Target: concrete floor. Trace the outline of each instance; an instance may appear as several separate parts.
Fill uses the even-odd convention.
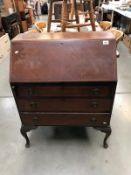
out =
[[[29,133],[29,135],[31,142],[31,148],[27,150],[24,146],[25,142],[19,131],[21,125],[15,103],[9,85],[9,56],[0,64],[0,175],[63,175],[119,175],[131,175],[131,139],[130,135],[131,131],[131,113],[130,109],[131,103],[131,55],[128,54],[128,51],[122,43],[119,46],[121,56],[118,60],[118,83],[117,90],[111,123],[112,129],[112,135],[108,141],[109,145],[109,149],[102,149],[102,143],[104,134],[91,128],[74,128],[73,130],[68,128],[59,128],[59,136],[54,127],[41,127]]]

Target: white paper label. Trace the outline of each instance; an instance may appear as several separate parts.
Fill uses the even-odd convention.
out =
[[[103,40],[103,45],[109,45],[109,40]]]

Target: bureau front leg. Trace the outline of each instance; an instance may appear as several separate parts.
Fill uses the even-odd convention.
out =
[[[29,132],[31,130],[37,128],[34,126],[30,126],[22,125],[20,131],[23,137],[25,138],[26,142],[25,147],[28,148],[30,147],[30,141],[28,137],[27,132]]]
[[[112,131],[110,126],[106,126],[108,127],[94,127],[98,130],[100,130],[100,131],[105,133],[106,134],[103,141],[103,146],[104,148],[108,148],[108,145],[107,140],[111,134]]]

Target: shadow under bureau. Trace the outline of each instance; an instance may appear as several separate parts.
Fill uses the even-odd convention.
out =
[[[116,49],[115,40],[112,34],[107,32],[90,32],[86,33],[82,32],[77,33],[47,33],[43,34],[35,33],[19,34],[12,42],[12,48],[10,66],[10,82],[20,117],[22,124],[21,129],[21,133],[26,140],[26,146],[29,147],[30,143],[27,132],[39,126],[84,126],[93,127],[105,133],[106,134],[102,145],[106,148],[108,147],[107,140],[111,133],[110,123],[114,99],[117,81],[117,72],[115,51]]]

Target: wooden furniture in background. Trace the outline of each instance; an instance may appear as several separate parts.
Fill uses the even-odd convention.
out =
[[[115,37],[116,41],[116,45],[118,45],[118,44],[123,37],[123,32],[119,30],[111,28],[109,31],[111,31]]]
[[[123,41],[125,42],[123,42],[127,48],[128,48],[130,53],[131,53],[131,11],[129,10],[123,10],[119,9],[119,5],[117,8],[117,6],[113,6],[113,5],[109,3],[108,5],[106,4],[102,4],[103,11],[104,9],[106,10],[110,10],[112,13],[111,17],[112,16],[111,20],[113,25],[115,22],[115,24],[119,23],[121,25],[116,27],[118,27],[124,32],[124,36]],[[118,17],[116,21],[114,18],[114,14],[115,14],[119,15],[119,19]]]
[[[46,28],[46,24],[47,26],[46,22],[37,22],[36,21],[35,26],[37,30],[37,31],[42,33],[44,28]]]
[[[79,7],[80,9],[79,4],[74,4],[75,1],[74,0],[71,4],[71,0],[64,1],[62,0],[51,0],[49,6],[48,19],[47,32],[50,32],[51,27],[51,23],[56,22],[62,23],[63,24],[62,22],[64,19],[69,22],[75,22],[79,24],[79,19],[77,11],[75,11],[75,19],[70,18],[70,15],[68,15],[72,12],[73,12],[72,15],[74,15],[74,5],[77,5],[77,10]],[[55,16],[56,19],[53,19],[53,15]],[[60,4],[55,4],[55,3],[59,3]],[[73,4],[73,8],[72,10],[72,6]],[[54,14],[53,14],[53,10],[54,10]],[[62,8],[63,5],[63,10]],[[60,3],[61,1],[61,5]]]
[[[72,5],[71,8],[71,15],[69,14],[67,0],[63,0],[62,5],[62,10],[61,25],[61,31],[64,32],[65,32],[67,27],[73,28],[71,27],[77,27],[77,30],[80,31],[79,21],[79,17],[78,12],[76,0],[72,0],[71,5]],[[70,22],[72,21],[74,22],[75,20],[76,24],[72,24],[68,23],[69,21],[69,17],[71,17]],[[74,19],[73,17],[74,15]]]
[[[61,12],[62,6],[62,2],[60,3],[55,3],[54,6],[54,17],[55,19],[59,19],[60,21],[61,17]],[[73,18],[71,16],[74,15],[74,10],[72,8],[72,2],[71,1],[73,0],[70,0],[70,1],[67,6],[68,6],[68,10],[70,14],[70,16],[71,20]],[[80,0],[80,2],[77,2],[77,9],[80,11],[84,11],[83,8],[83,2]]]
[[[64,0],[51,0],[49,5],[48,18],[47,28],[47,32],[50,32],[51,28],[51,23],[54,22],[61,22],[61,19],[53,19],[53,11],[54,3],[57,2],[61,2]]]
[[[68,23],[68,18],[67,20],[68,15],[67,6],[67,0],[63,0],[62,12],[62,16],[61,23],[62,32],[65,32],[66,30],[66,28],[73,28],[77,27],[78,29],[78,31],[80,31],[80,27],[88,26],[91,25],[92,29],[92,31],[95,31],[96,30],[95,21],[94,15],[93,2],[92,0],[87,0],[89,11],[88,9],[89,19],[87,20],[90,20],[90,23],[86,23],[86,22],[82,24],[80,23],[79,22],[79,13],[77,8],[77,4],[76,0],[73,0],[72,3],[74,3],[73,8],[74,8],[73,10],[75,14],[75,18],[76,24],[72,24]]]
[[[102,31],[107,31],[108,30],[112,27],[112,23],[108,21],[102,21],[99,23],[100,27],[104,30]]]
[[[19,14],[16,12],[14,13],[6,15],[8,14],[2,14],[1,21],[2,19],[2,24],[5,32],[9,34],[10,39],[14,38],[18,33],[20,33],[19,25],[20,23]]]
[[[64,32],[66,31],[66,28],[77,28],[78,31],[80,31],[80,27],[88,26],[91,25],[92,29],[92,31],[94,31],[96,30],[95,21],[93,6],[93,1],[91,0],[87,0],[88,6],[89,6],[88,15],[89,16],[88,20],[90,20],[90,23],[86,23],[86,22],[81,24],[79,21],[79,11],[78,7],[79,7],[76,1],[77,0],[70,0],[72,1],[64,0],[63,1],[61,0],[51,0],[49,10],[48,17],[48,21],[47,32],[50,32],[51,24],[51,22],[59,22],[62,24],[57,26],[60,27],[61,27],[61,31]],[[62,1],[62,10],[61,19],[52,20],[53,10],[53,4],[54,2],[58,2],[61,1]],[[82,10],[81,3],[82,3],[81,0],[80,1],[81,8]],[[74,19],[73,17],[74,15]],[[74,23],[75,21],[75,25]]]
[[[111,33],[112,32],[90,32],[86,33],[78,32],[73,33],[69,32],[63,33],[47,33],[43,34],[39,33],[35,33],[21,34],[12,41],[12,51],[10,63],[11,63],[10,72],[10,83],[15,99],[21,120],[22,124],[21,133],[26,139],[26,146],[29,147],[30,143],[27,132],[36,127],[49,125],[56,126],[86,126],[93,127],[105,133],[105,136],[103,144],[104,148],[108,148],[107,139],[110,136],[111,132],[110,122],[111,118],[117,80],[117,71],[115,50],[115,39]]]
[[[6,12],[9,12],[9,8],[13,8],[13,5],[12,0],[5,0],[3,1],[4,3],[4,7]]]
[[[24,0],[15,0],[15,5],[18,12],[20,16],[20,26],[21,32],[23,32],[27,31],[30,26],[32,25],[30,13],[29,15],[29,9],[26,8]]]
[[[95,25],[95,16],[94,18],[95,13],[93,7],[93,0],[87,0],[89,8],[89,12],[90,22],[92,27],[92,31],[95,31],[96,30]]]
[[[116,56],[119,57],[120,55],[118,49],[117,51],[117,47],[119,43],[123,38],[123,32],[119,30],[111,28],[109,31],[111,31],[114,36],[115,36],[116,44]]]
[[[123,41],[123,42],[128,49],[129,49],[129,53],[131,53],[131,35],[129,34],[130,35],[124,34]]]

